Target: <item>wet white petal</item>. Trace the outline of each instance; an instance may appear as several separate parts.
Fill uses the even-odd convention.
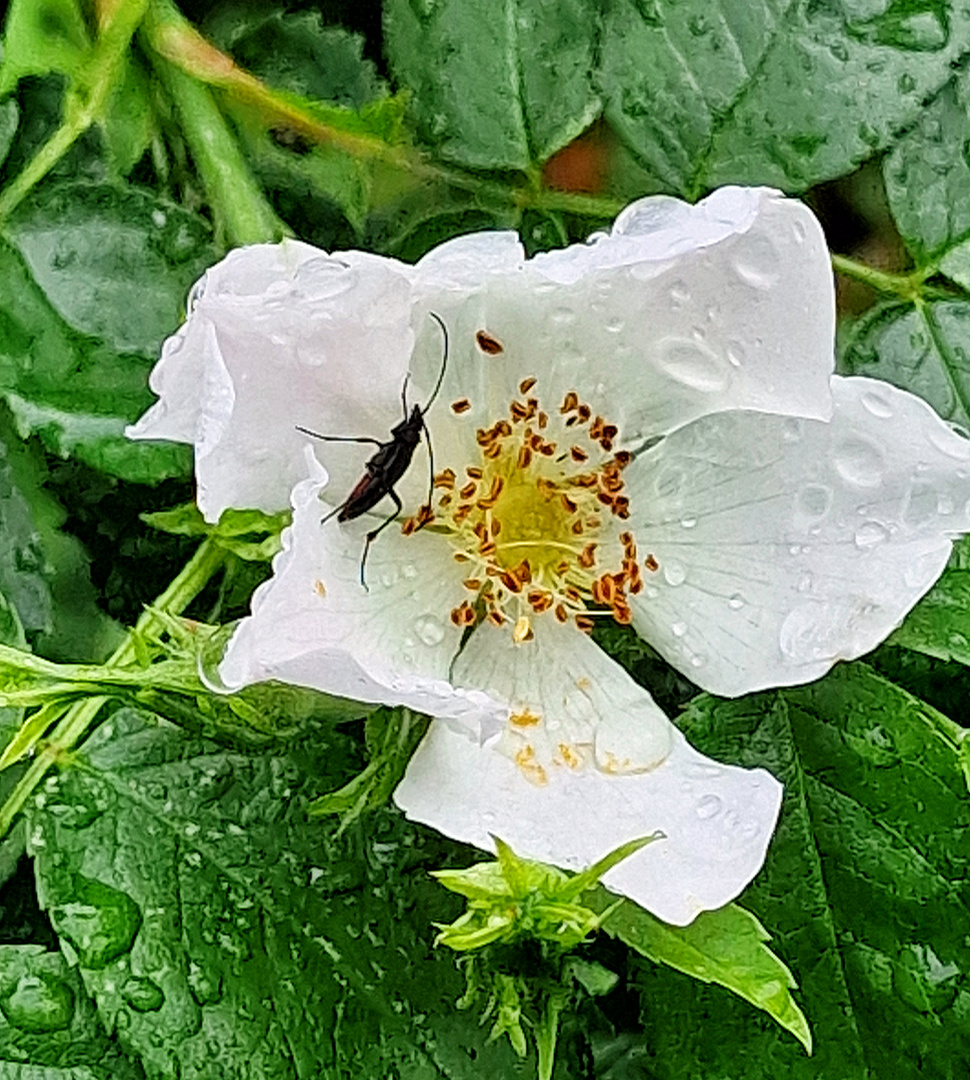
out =
[[[307,245],[289,241],[279,245],[260,245],[235,251],[210,271],[196,287],[186,328],[168,342],[152,377],[152,387],[162,398],[128,433],[137,438],[183,438],[196,443],[201,509],[213,521],[227,507],[256,508],[271,512],[286,508],[291,486],[304,476],[302,426],[323,434],[387,438],[390,427],[401,419],[401,391],[414,341],[411,327],[410,270],[390,260],[356,253],[331,257]],[[371,451],[359,444],[327,444],[326,460],[335,484],[349,491]]]
[[[679,732],[673,731],[671,752],[652,772],[618,776],[591,769],[558,769],[546,785],[535,785],[512,760],[441,722],[434,722],[393,797],[411,818],[485,850],[493,850],[492,835],[507,841],[518,854],[575,871],[590,865],[621,843],[660,829],[667,835],[610,871],[603,880],[608,887],[629,897],[665,921],[684,926],[702,911],[718,908],[738,895],[762,864],[780,805],[782,787],[766,772],[718,765],[693,750]]]
[[[625,471],[641,554],[653,554],[660,568],[646,575],[645,591],[634,599],[635,627],[671,662],[707,690],[730,696],[771,686],[803,683],[821,676],[838,660],[861,656],[884,639],[943,570],[949,555],[953,536],[970,528],[970,442],[951,431],[922,400],[876,380],[833,378],[835,411],[830,423],[733,411],[704,419],[674,433]]]
[[[313,478],[298,485],[293,493],[294,523],[284,534],[284,549],[274,562],[274,576],[253,595],[252,615],[240,624],[220,668],[220,676],[230,689],[271,678],[366,702],[405,705],[436,716],[459,717],[474,727],[498,710],[483,694],[452,688],[447,673],[461,633],[449,622],[449,611],[463,595],[458,565],[443,555],[444,544],[428,532],[405,537],[392,525],[372,545],[366,568],[367,590],[360,584],[360,563],[365,534],[382,520],[372,515],[341,525],[335,519],[319,524],[329,507],[318,498],[326,476],[316,466]]]

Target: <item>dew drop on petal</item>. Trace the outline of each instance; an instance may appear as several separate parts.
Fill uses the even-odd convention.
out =
[[[672,301],[676,304],[683,304],[690,300],[691,294],[689,286],[682,280],[676,280],[670,287],[669,294]]]
[[[702,392],[711,393],[723,391],[728,385],[731,375],[730,368],[713,352],[698,341],[679,337],[668,337],[658,344],[658,362],[661,369],[674,380],[689,388]]]
[[[684,517],[679,524],[685,529],[693,529],[697,524],[697,518],[693,517]]]
[[[865,409],[872,415],[879,418],[886,419],[890,418],[893,414],[893,409],[883,395],[873,391],[868,391],[861,396],[861,401]]]
[[[735,340],[732,340],[727,343],[726,352],[727,359],[732,366],[737,367],[741,367],[746,357],[745,349],[741,343]]]
[[[691,666],[697,669],[701,668],[707,661],[706,655],[700,654],[694,654],[690,659]]]
[[[883,543],[890,538],[889,530],[879,522],[871,520],[863,523],[855,530],[854,541],[856,546],[861,549],[870,549]]]
[[[667,560],[664,564],[663,571],[664,577],[668,584],[675,587],[680,585],[686,580],[686,570],[683,565],[675,560]]]
[[[383,570],[380,577],[381,584],[387,588],[391,588],[398,582],[398,574],[396,568],[392,566]]]
[[[687,628],[687,624],[681,620],[671,625],[671,631],[675,637],[682,637],[686,634]]]
[[[780,261],[778,253],[773,244],[767,237],[759,237],[746,243],[744,250],[734,259],[734,269],[740,279],[750,287],[761,290],[768,290],[780,278]]]
[[[792,443],[800,441],[803,437],[804,431],[804,423],[801,419],[790,417],[785,419],[782,425],[782,437],[785,442]]]
[[[729,598],[728,605],[732,610],[739,610],[744,607],[746,602],[744,597],[739,593],[735,593]]]
[[[797,507],[801,514],[810,519],[815,520],[823,518],[830,508],[832,497],[832,491],[828,486],[820,484],[806,484],[798,493],[796,499]]]
[[[798,220],[793,223],[792,230],[796,242],[801,243],[805,241],[807,233],[806,227],[803,221]]]
[[[695,811],[698,817],[705,819],[710,819],[719,813],[722,806],[722,800],[716,795],[712,794],[708,794],[699,799],[695,806]]]
[[[836,449],[834,459],[835,467],[841,477],[849,483],[859,487],[876,487],[883,481],[885,466],[883,454],[875,445],[861,438],[846,438]]]
[[[403,577],[409,580],[413,580],[417,576],[418,572],[417,567],[412,564],[405,564],[402,570]]]
[[[420,640],[429,647],[437,646],[444,638],[445,630],[441,622],[433,615],[427,614],[420,617],[415,624],[415,632]]]

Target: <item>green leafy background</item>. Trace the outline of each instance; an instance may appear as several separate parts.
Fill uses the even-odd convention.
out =
[[[164,338],[179,326],[189,285],[232,245],[293,235],[328,248],[356,247],[413,260],[449,236],[486,227],[518,228],[530,252],[583,240],[635,196],[659,192],[696,200],[721,183],[768,184],[806,199],[822,219],[839,273],[839,370],[879,377],[920,395],[962,431],[970,422],[970,8],[940,0],[398,0],[381,4],[129,1],[9,0],[0,14],[0,640],[53,661],[100,664],[189,557],[206,528],[190,510],[192,461],[185,447],[126,441],[122,431],[152,400],[146,379]],[[519,1058],[472,1010],[456,1008],[465,980],[452,953],[433,946],[435,929],[462,909],[428,874],[482,857],[403,820],[386,799],[420,730],[413,719],[301,695],[213,707],[197,678],[194,652],[182,684],[149,684],[137,699],[111,689],[88,735],[33,790],[17,823],[0,842],[0,1080],[535,1077],[535,1053]],[[651,690],[696,746],[717,759],[768,768],[786,784],[782,817],[764,869],[738,902],[679,931],[625,904],[581,955],[619,976],[609,992],[575,997],[561,1023],[556,1080],[909,1080],[970,1076],[970,748],[964,728],[970,681],[970,548],[957,544],[950,568],[884,646],[810,686],[726,702],[703,695],[626,630],[597,631],[599,642]],[[266,574],[276,524],[246,519],[220,527],[221,569],[188,610],[204,623],[230,623]],[[130,647],[142,663],[175,646],[144,634]],[[5,798],[31,766],[26,760],[0,774]],[[8,707],[0,719],[9,734],[23,713]],[[258,716],[258,738],[240,734]]]

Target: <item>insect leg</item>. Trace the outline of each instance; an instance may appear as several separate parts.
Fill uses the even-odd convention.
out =
[[[360,564],[360,575],[361,585],[367,590],[365,578],[365,565],[371,544],[385,527],[393,522],[403,510],[402,503],[393,488],[389,488],[386,493],[394,502],[397,509],[387,518],[382,523],[377,529],[373,530],[366,535],[365,544]]]
[[[426,505],[429,512],[432,510],[434,489],[434,466],[433,449],[428,430],[422,419],[422,428],[428,448],[430,473],[429,480],[429,492]],[[426,519],[422,519],[417,529],[423,528],[427,521]]]

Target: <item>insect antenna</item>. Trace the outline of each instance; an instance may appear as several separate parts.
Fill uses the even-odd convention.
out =
[[[442,385],[446,369],[449,351],[449,340],[447,328],[443,320],[435,312],[428,312],[429,316],[433,318],[438,324],[442,331],[444,342],[444,348],[441,366],[437,380],[431,395],[425,405],[420,411],[422,418],[425,416],[433,403]]]

